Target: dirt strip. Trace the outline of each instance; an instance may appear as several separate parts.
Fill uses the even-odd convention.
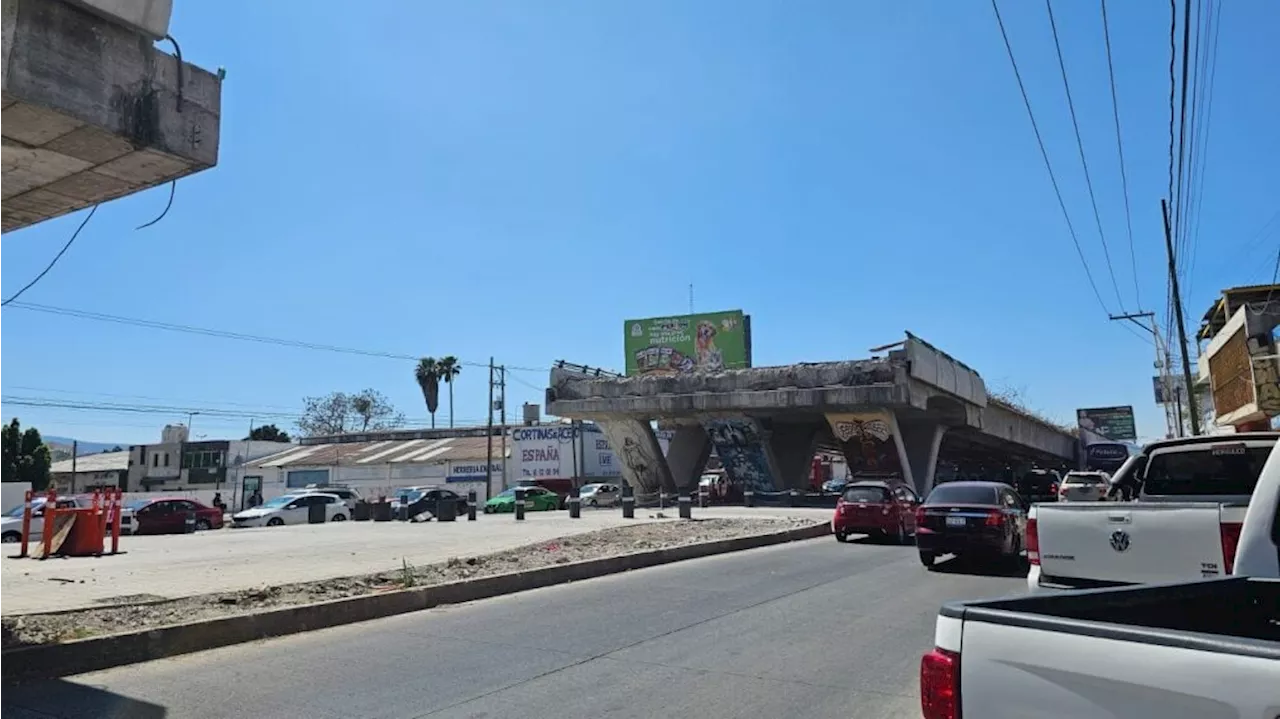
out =
[[[547,566],[782,531],[814,524],[813,519],[789,518],[751,518],[662,522],[606,529],[532,544],[496,553],[419,566],[404,565],[401,569],[388,572],[201,595],[173,600],[118,605],[45,614],[30,614],[3,618],[0,627],[3,648],[59,643],[98,635],[146,629],[243,614],[264,609],[287,607],[414,587],[425,587],[456,581],[529,570]],[[262,559],[264,575],[270,576],[270,558]]]

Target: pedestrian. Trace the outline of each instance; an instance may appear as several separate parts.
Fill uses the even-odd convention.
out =
[[[261,505],[263,502],[263,498],[261,494],[260,490],[255,490],[250,500],[250,506],[255,507]]]
[[[212,501],[212,505],[217,508],[224,513],[226,512],[226,505],[221,495],[220,491],[214,493],[215,494]]]

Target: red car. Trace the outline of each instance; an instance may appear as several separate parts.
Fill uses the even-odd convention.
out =
[[[133,512],[134,523],[133,534],[175,534],[184,533],[187,516],[194,514],[195,530],[219,529],[223,527],[223,514],[221,510],[187,498],[157,497],[129,501],[125,506]]]
[[[847,542],[849,534],[866,534],[891,537],[904,545],[915,532],[915,508],[921,503],[915,492],[905,485],[880,481],[856,481],[846,485],[838,502],[832,522],[832,531],[838,542]]]

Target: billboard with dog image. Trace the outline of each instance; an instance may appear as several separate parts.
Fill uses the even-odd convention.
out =
[[[624,323],[626,361],[626,375],[677,374],[747,368],[751,366],[750,335],[750,318],[740,310],[632,320]]]

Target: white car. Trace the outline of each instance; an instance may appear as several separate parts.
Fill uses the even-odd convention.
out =
[[[0,518],[0,543],[17,543],[22,541],[22,520],[24,512],[24,505],[20,504],[4,513]],[[32,499],[32,511],[29,529],[30,533],[29,542],[39,542],[43,537],[45,496]],[[60,508],[92,508],[92,498],[84,496],[59,497],[56,504]],[[128,534],[132,532],[133,510],[124,505],[121,515],[121,534]]]
[[[586,484],[580,488],[579,494],[582,505],[593,507],[601,506],[608,507],[617,505],[621,497],[621,488],[617,485],[606,483]]]
[[[297,489],[286,492],[287,495],[296,497],[308,494],[329,494],[337,496],[349,509],[353,508],[356,503],[361,500],[361,494],[356,490],[351,488],[338,486],[323,486],[309,485],[302,489]]]
[[[309,523],[310,507],[315,504],[322,505],[325,510],[325,522],[340,522],[348,519],[348,509],[340,497],[332,494],[308,493],[300,495],[286,495],[276,498],[256,507],[236,513],[232,517],[234,527],[247,527],[276,526]]]
[[[1071,471],[1064,476],[1059,486],[1058,493],[1058,501],[1064,502],[1093,501],[1101,501],[1105,499],[1110,487],[1110,477],[1106,472],[1096,471]]]

